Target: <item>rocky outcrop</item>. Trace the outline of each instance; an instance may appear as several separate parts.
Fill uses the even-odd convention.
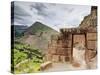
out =
[[[89,31],[87,32],[97,32],[97,7],[96,6],[92,6],[91,9],[91,13],[87,16],[84,17],[84,19],[80,24],[79,28],[81,28],[87,30]]]

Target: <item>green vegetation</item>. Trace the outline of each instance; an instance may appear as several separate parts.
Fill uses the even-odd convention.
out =
[[[12,61],[12,65],[11,66],[13,67],[14,71],[14,73],[26,73],[35,72],[39,71],[40,65],[43,61],[43,55],[41,51],[42,50],[36,49],[31,48],[29,45],[28,45],[20,43],[16,41],[14,45],[14,49],[12,49],[12,54],[13,52],[12,56],[13,54]]]
[[[15,32],[15,37],[21,37],[22,36],[22,32],[21,34],[17,29]]]
[[[11,66],[12,72],[17,73],[26,73],[35,72],[39,71],[40,67],[40,65],[43,61],[43,56],[45,56],[41,53],[45,53],[45,50],[48,46],[48,41],[50,40],[51,36],[51,35],[59,33],[57,31],[51,28],[46,25],[43,24],[39,22],[35,22],[34,24],[29,27],[22,26],[16,25],[13,26],[12,24],[12,33],[14,30],[14,45],[12,40],[12,48],[11,52],[12,50],[11,54],[12,52],[11,57]]]

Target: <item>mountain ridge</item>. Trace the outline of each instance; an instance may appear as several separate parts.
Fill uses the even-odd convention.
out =
[[[59,33],[55,30],[46,25],[43,25],[45,24],[38,22],[36,22],[33,24],[28,28],[27,29],[24,33],[24,36],[18,40],[21,42],[29,45],[32,47],[43,50],[43,52],[46,52],[44,50],[46,50],[48,46],[48,42],[50,41],[52,35],[57,34]]]

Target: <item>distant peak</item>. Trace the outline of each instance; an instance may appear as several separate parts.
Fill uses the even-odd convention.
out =
[[[42,24],[42,23],[37,21],[33,24]]]
[[[48,26],[40,22],[36,21],[36,22],[31,25],[34,26],[47,26],[48,28]]]

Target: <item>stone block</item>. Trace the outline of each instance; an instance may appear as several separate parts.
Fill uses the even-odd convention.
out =
[[[60,48],[57,48],[57,54],[62,55],[64,54],[64,49]]]
[[[68,40],[72,40],[72,34],[69,34]]]
[[[70,61],[70,57],[67,57],[66,55],[65,60],[66,62]]]
[[[52,55],[52,61],[55,62],[59,62],[59,55]]]
[[[97,42],[95,41],[87,41],[87,48],[90,49],[97,49]]]
[[[46,58],[47,61],[51,61],[52,59],[52,55],[51,54],[47,54],[46,57]]]
[[[72,41],[70,39],[68,42],[68,47],[71,47],[72,45]]]
[[[87,33],[87,40],[97,40],[97,33]]]
[[[66,62],[65,59],[66,56],[60,56],[60,61],[62,62]]]

